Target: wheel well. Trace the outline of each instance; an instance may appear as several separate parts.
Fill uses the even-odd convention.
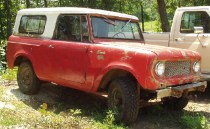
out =
[[[125,70],[119,69],[115,69],[111,70],[103,77],[101,82],[100,83],[98,90],[99,92],[103,91],[107,91],[108,89],[108,87],[112,80],[113,80],[120,77],[131,77],[136,80],[136,78],[129,72]]]
[[[19,66],[21,62],[28,61],[30,62],[31,61],[27,58],[23,56],[20,56],[16,58],[14,64],[14,66]]]

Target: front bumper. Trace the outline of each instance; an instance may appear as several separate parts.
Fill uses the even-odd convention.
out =
[[[210,73],[202,73],[201,76],[202,81],[203,80],[210,81]]]
[[[207,82],[205,81],[201,82],[197,82],[189,84],[182,85],[173,87],[168,87],[164,89],[162,89],[156,90],[157,94],[157,98],[162,99],[160,98],[170,97],[174,97],[179,98],[183,96],[184,95],[188,94],[188,92],[197,91],[199,91],[204,92],[207,86]]]

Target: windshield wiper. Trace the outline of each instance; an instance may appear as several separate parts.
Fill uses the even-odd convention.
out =
[[[124,26],[122,26],[122,27],[119,31],[112,36],[113,37],[114,37],[120,33],[122,33],[122,30],[131,22],[131,18],[129,21],[128,20]],[[124,35],[124,37],[125,37],[125,36]]]
[[[115,22],[112,20],[111,20],[108,18],[104,16],[103,17],[105,18],[104,21],[105,22],[112,25],[116,26]]]
[[[130,23],[131,19],[130,20],[126,22],[126,23],[120,30],[121,32],[124,28],[125,27]]]

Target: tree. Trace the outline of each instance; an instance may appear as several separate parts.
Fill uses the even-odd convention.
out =
[[[8,38],[11,34],[11,27],[12,29],[11,24],[11,18],[10,5],[10,0],[5,0],[5,10],[7,13],[7,36]]]
[[[4,18],[3,13],[3,4],[1,0],[0,2],[0,42],[2,38],[3,39],[4,39],[4,35],[3,30],[4,32],[3,27],[4,27],[3,20],[3,16]]]
[[[48,7],[48,5],[47,0],[44,0],[44,6],[47,7]]]
[[[158,6],[158,10],[160,17],[161,23],[161,27],[163,32],[169,32],[170,30],[170,25],[169,24],[167,15],[166,10],[166,5],[164,0],[157,0]]]
[[[26,0],[26,8],[30,8],[31,4],[30,6],[30,0]]]

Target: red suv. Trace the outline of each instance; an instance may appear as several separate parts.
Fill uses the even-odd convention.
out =
[[[20,10],[17,15],[13,35],[8,38],[7,53],[8,67],[11,68],[18,65],[18,73],[17,77],[19,88],[24,94],[34,94],[39,91],[41,82],[51,82],[68,87],[90,92],[103,92],[108,94],[108,107],[114,111],[116,120],[129,124],[136,120],[141,105],[140,100],[146,102],[151,99],[160,98],[166,107],[176,109],[182,109],[187,105],[188,101],[187,96],[190,91],[204,91],[206,87],[206,82],[200,81],[200,62],[201,58],[199,54],[193,51],[150,45],[145,44],[139,25],[138,17],[125,14],[103,10],[82,8],[66,7],[68,8],[49,8],[27,9]]]

